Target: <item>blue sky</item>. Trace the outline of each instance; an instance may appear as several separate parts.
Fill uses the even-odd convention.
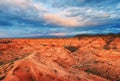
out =
[[[111,33],[119,33],[120,31],[120,1],[118,0],[0,0],[0,38],[15,37],[64,37],[73,36],[79,34],[92,34]]]

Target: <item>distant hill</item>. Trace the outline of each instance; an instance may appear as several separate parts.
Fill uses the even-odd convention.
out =
[[[117,37],[115,36],[120,37],[120,33],[114,34],[116,33],[109,33],[107,34],[82,34],[74,36],[75,37],[79,37],[77,38],[82,37],[93,37],[96,36],[94,37],[99,36],[113,36]]]

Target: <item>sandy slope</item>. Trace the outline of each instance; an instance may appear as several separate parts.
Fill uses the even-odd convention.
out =
[[[118,37],[114,38],[109,44],[106,42],[108,41],[110,37],[104,37],[106,38],[100,37],[83,37],[81,38],[76,38],[56,39],[1,39],[0,42],[0,81],[120,81],[120,38]]]

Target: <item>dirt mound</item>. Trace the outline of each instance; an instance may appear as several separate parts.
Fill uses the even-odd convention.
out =
[[[85,80],[90,81],[92,80],[97,81],[107,81],[107,80],[102,78],[95,75],[90,74],[85,72],[84,71],[75,69],[71,67],[71,66],[75,64],[75,61],[73,57],[69,54],[70,53],[64,50],[66,49],[60,48],[56,48],[52,49],[49,49],[46,53],[45,51],[41,53],[41,51],[36,51],[36,52],[21,60],[15,61],[14,63],[7,65],[3,65],[5,66],[1,68],[7,71],[3,72],[3,76],[1,76],[1,80],[4,81],[87,81]],[[55,51],[56,49],[56,53]],[[62,51],[62,55],[61,53]]]

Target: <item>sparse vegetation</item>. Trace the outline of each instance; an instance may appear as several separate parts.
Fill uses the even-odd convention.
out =
[[[0,50],[0,55],[2,55],[2,52]]]
[[[0,81],[4,79],[6,76],[7,75],[2,75],[4,76],[0,76]]]
[[[77,38],[82,37],[90,37],[103,36],[113,36],[120,37],[120,33],[116,34],[112,33],[107,33],[109,34],[82,34],[74,36],[75,37],[79,37]]]
[[[79,47],[71,46],[64,46],[65,48],[72,52],[75,52],[78,48]]]
[[[4,62],[2,61],[0,61],[0,66],[4,64]]]
[[[86,70],[86,72],[94,74],[99,75],[100,73],[94,69],[93,71],[93,69],[91,70],[87,69],[89,70]]]
[[[13,42],[10,40],[0,40],[1,45],[2,44],[6,44],[11,43]]]
[[[116,35],[114,34],[109,34],[106,36],[101,36],[101,37],[106,43],[103,48],[107,50],[111,49],[110,48],[110,46],[109,46],[111,43],[116,37]]]

